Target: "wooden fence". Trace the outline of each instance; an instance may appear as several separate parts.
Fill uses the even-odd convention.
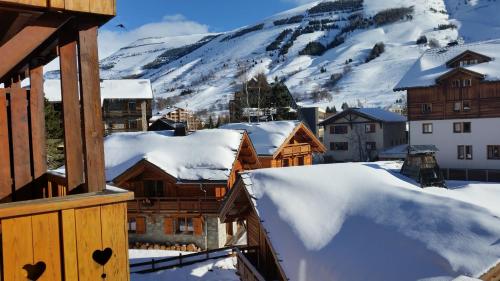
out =
[[[149,273],[157,271],[162,270],[170,269],[176,267],[181,267],[212,259],[225,258],[225,257],[234,256],[236,250],[234,246],[230,246],[232,247],[228,247],[217,249],[209,250],[202,252],[184,255],[180,254],[178,256],[163,258],[156,259],[152,259],[149,261],[131,264],[130,267],[130,273]]]

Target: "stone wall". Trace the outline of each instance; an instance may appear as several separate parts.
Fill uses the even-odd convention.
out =
[[[221,224],[217,216],[204,216],[203,234],[198,236],[187,234],[180,234],[166,235],[164,231],[164,215],[154,215],[146,216],[146,234],[139,234],[129,233],[129,242],[134,243],[138,242],[143,243],[155,243],[167,245],[184,245],[193,244],[206,251],[208,245],[208,249],[214,249],[224,247],[227,237],[225,224]]]

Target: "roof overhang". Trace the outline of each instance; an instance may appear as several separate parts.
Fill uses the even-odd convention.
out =
[[[468,55],[472,55],[474,56],[483,58],[486,61],[491,61],[492,59],[492,58],[487,56],[470,50],[466,50],[455,57],[446,62],[446,66],[449,67],[453,64],[461,60],[464,56]]]

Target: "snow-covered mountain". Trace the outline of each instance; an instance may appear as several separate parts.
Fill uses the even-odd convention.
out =
[[[249,78],[260,72],[266,73],[269,81],[277,79],[284,81],[298,102],[303,105],[335,106],[339,108],[343,101],[353,105],[388,107],[405,93],[395,93],[391,90],[421,54],[431,45],[447,46],[450,42],[475,41],[500,37],[500,18],[496,14],[500,9],[500,0],[340,0],[314,2],[276,15],[262,21],[230,32],[161,38],[146,38],[139,40],[101,61],[101,76],[106,79],[129,78],[151,78],[156,97],[171,98],[170,101],[193,110],[209,109],[211,112],[224,109],[244,77]],[[384,43],[384,53],[373,59],[368,59],[372,49],[379,41]],[[416,44],[416,40],[424,35],[430,44]],[[327,92],[327,95],[312,95],[320,91]]]

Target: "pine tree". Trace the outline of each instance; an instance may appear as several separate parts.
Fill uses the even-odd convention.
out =
[[[342,110],[345,110],[349,108],[349,105],[345,102],[344,102],[341,107]]]
[[[214,129],[214,125],[212,116],[210,114],[208,124],[208,128],[212,129],[213,127]]]
[[[337,113],[337,110],[335,106],[333,106],[332,110],[331,108],[332,112],[333,113]]]

